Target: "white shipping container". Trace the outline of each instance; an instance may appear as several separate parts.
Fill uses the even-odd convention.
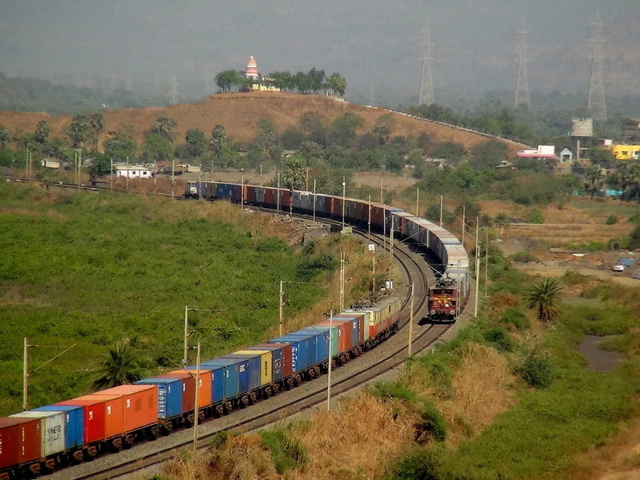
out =
[[[66,414],[62,412],[34,411],[27,411],[11,415],[11,417],[28,418],[41,418],[41,451],[43,457],[59,453],[64,451],[65,445]]]

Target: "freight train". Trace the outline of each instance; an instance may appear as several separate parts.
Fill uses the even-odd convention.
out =
[[[198,420],[220,416],[294,387],[327,371],[329,363],[338,366],[374,347],[397,331],[401,301],[396,297],[388,297],[369,307],[346,310],[333,317],[287,335],[223,356],[150,378],[20,413],[0,419],[0,480],[11,480],[50,472],[60,467],[92,459],[104,453],[117,451],[195,423],[196,389],[198,394]],[[396,234],[413,242],[435,258],[434,267],[439,273],[455,278],[461,299],[468,294],[468,258],[459,241],[446,230],[432,223],[391,206],[328,195],[274,188],[214,182],[188,183],[187,198],[224,199],[238,203],[272,208],[286,212],[313,213],[321,216],[343,219],[351,225],[368,226],[375,231]]]

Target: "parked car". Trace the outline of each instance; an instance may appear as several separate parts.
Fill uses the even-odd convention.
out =
[[[613,272],[622,272],[625,270],[625,266],[619,262],[612,267]]]

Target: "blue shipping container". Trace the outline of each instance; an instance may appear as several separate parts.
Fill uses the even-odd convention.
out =
[[[224,381],[225,375],[225,367],[221,366],[205,365],[201,363],[200,368],[202,370],[206,370],[211,371],[212,375],[212,403],[216,403],[222,401],[225,397],[224,393],[225,393],[224,389],[225,385]],[[193,365],[185,368],[188,370],[197,370],[197,365]]]
[[[247,391],[260,387],[261,383],[261,356],[258,354],[253,355],[249,354],[245,354],[231,353],[233,354],[226,355],[220,358],[236,358],[245,359],[249,362],[247,367],[249,374],[249,382],[248,386]]]
[[[227,400],[238,395],[239,387],[238,364],[227,360],[214,359],[203,363],[199,366],[204,369],[210,369],[214,372],[222,371],[222,380],[223,400]]]
[[[169,418],[182,414],[182,395],[183,381],[179,378],[148,378],[135,382],[135,384],[148,385],[158,385],[158,418]]]
[[[298,372],[303,370],[308,366],[307,361],[307,357],[308,343],[303,338],[292,336],[283,336],[269,341],[269,343],[289,343],[292,347],[292,372]]]
[[[207,362],[201,365],[222,365],[226,367],[225,390],[225,399],[231,398],[247,392],[249,389],[249,381],[248,360],[240,358],[234,358],[220,357]]]
[[[292,332],[287,335],[287,337],[298,338],[304,343],[306,348],[305,363],[305,369],[317,363],[316,360],[316,349],[318,332],[311,333],[301,330],[297,330],[299,331]]]
[[[80,406],[58,406],[50,405],[34,409],[34,411],[61,412],[65,413],[66,417],[65,432],[65,449],[69,449],[84,445],[84,407]]]
[[[329,327],[326,327],[326,330],[323,330],[322,327],[309,327],[301,331],[315,336],[315,342],[316,342],[314,363],[317,364],[324,362],[328,360],[329,352]]]
[[[282,347],[276,346],[269,346],[265,344],[261,344],[264,346],[256,346],[247,348],[247,350],[267,350],[271,351],[272,365],[272,381],[274,382],[282,380],[283,376],[283,367],[282,363],[283,359]]]

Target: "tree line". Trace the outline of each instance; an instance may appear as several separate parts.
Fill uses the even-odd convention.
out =
[[[219,87],[221,92],[229,92],[235,89],[242,90],[249,87],[255,83],[259,83],[269,86],[275,87],[282,91],[296,92],[301,94],[316,93],[322,90],[331,90],[341,96],[345,93],[347,86],[346,80],[338,73],[327,76],[324,70],[318,70],[314,67],[306,73],[301,71],[294,74],[287,71],[277,71],[262,77],[257,81],[250,78],[245,78],[245,71],[228,70],[218,73],[215,78],[216,85]]]

